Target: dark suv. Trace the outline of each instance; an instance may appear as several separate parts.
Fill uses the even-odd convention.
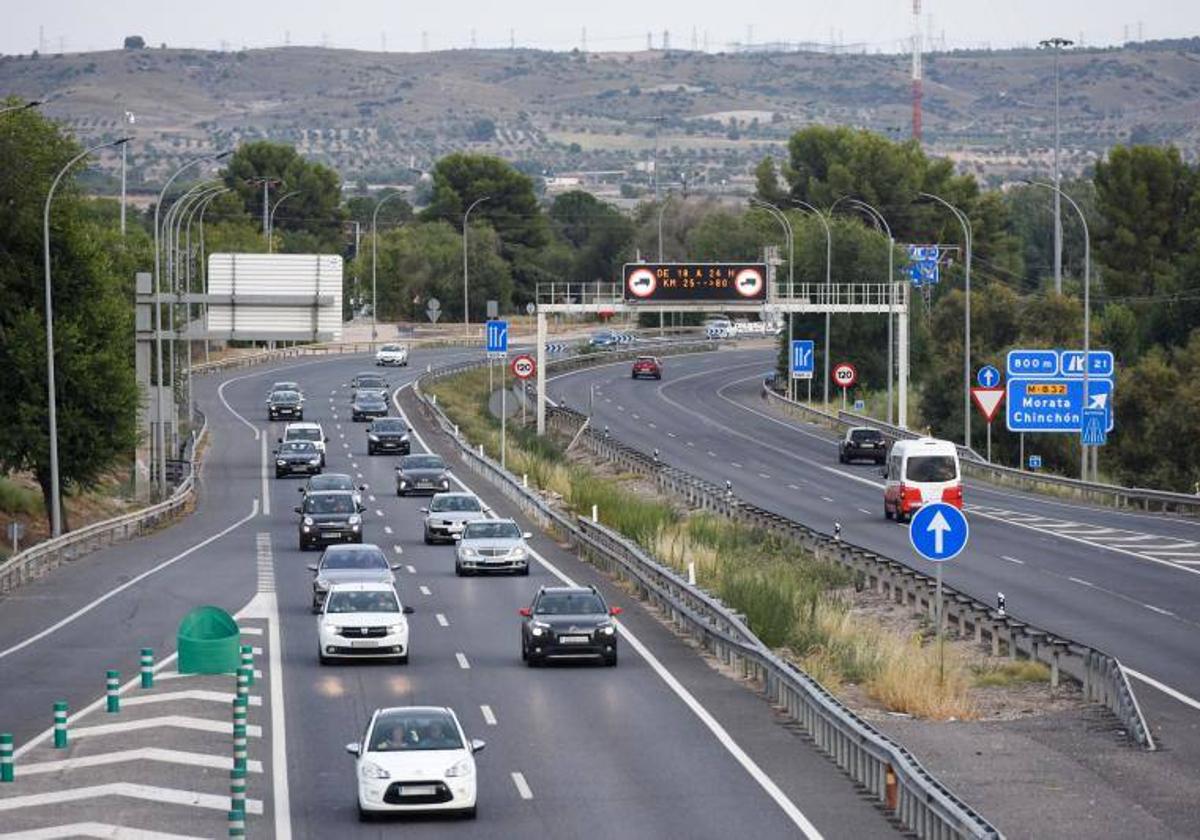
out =
[[[887,441],[879,430],[868,427],[854,427],[847,430],[845,437],[839,443],[839,463],[848,463],[857,459],[864,459],[871,460],[878,464],[884,464],[887,454]]]
[[[622,613],[619,607],[608,607],[602,595],[594,587],[540,587],[530,607],[519,610],[523,620],[521,628],[521,656],[528,666],[535,667],[553,658],[568,659],[599,659],[609,666],[616,666],[618,654],[616,626],[612,618]]]
[[[361,514],[366,508],[357,501],[357,494],[345,491],[317,491],[305,494],[302,505],[295,507],[295,512],[301,516],[298,525],[299,548],[305,550],[327,543],[342,542],[361,543],[363,538],[363,524]]]
[[[368,454],[373,455],[380,452],[392,452],[402,455],[408,455],[411,447],[408,428],[403,420],[396,418],[380,418],[373,421],[367,428]]]

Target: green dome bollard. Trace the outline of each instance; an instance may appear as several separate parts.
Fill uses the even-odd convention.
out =
[[[178,669],[181,674],[235,674],[240,665],[240,632],[236,622],[227,612],[215,606],[203,606],[189,612],[180,623],[177,637]]]

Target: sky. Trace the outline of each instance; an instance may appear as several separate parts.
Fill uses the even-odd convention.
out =
[[[409,51],[477,47],[528,47],[563,50],[584,46],[595,52],[645,49],[649,32],[657,49],[667,31],[671,48],[723,50],[735,43],[798,42],[837,44],[849,51],[896,52],[909,50],[913,20],[911,0],[743,0],[733,3],[704,0],[608,0],[596,4],[565,0],[462,0],[416,4],[399,0],[238,0],[181,3],[176,0],[42,0],[36,3],[3,0],[0,54],[28,53],[33,50],[79,52],[119,48],[126,35],[142,35],[148,44],[211,49],[307,45],[366,50]],[[920,0],[922,35],[937,49],[1031,46],[1044,37],[1061,36],[1090,45],[1112,45],[1133,40],[1200,36],[1200,0],[1011,0]]]

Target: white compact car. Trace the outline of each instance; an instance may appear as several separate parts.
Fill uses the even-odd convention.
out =
[[[375,364],[378,366],[408,366],[408,349],[405,345],[397,344],[384,344],[377,352],[375,358]]]
[[[313,422],[295,422],[287,424],[282,438],[277,439],[279,443],[286,443],[296,441],[310,441],[315,445],[320,454],[320,465],[322,469],[326,464],[326,445],[329,439],[324,433],[321,424]]]
[[[347,751],[355,757],[359,817],[363,822],[388,813],[449,811],[474,819],[476,813],[477,782],[474,755],[484,749],[485,741],[467,739],[454,710],[444,707],[395,707],[375,710],[360,741],[346,744]]]
[[[334,658],[393,658],[402,664],[407,664],[409,652],[409,630],[406,615],[412,613],[412,607],[403,606],[393,586],[383,583],[354,582],[333,584],[327,593],[318,622],[319,646],[318,651],[320,664],[325,664]]]

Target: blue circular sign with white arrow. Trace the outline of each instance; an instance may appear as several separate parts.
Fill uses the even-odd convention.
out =
[[[925,505],[912,517],[909,529],[909,536],[912,546],[922,557],[935,562],[943,562],[953,559],[965,548],[969,537],[969,527],[965,515],[957,508],[950,504],[938,502]]]
[[[992,365],[985,365],[978,370],[977,375],[977,381],[979,386],[983,388],[995,388],[1000,386],[1001,382],[1001,377],[997,368]]]

